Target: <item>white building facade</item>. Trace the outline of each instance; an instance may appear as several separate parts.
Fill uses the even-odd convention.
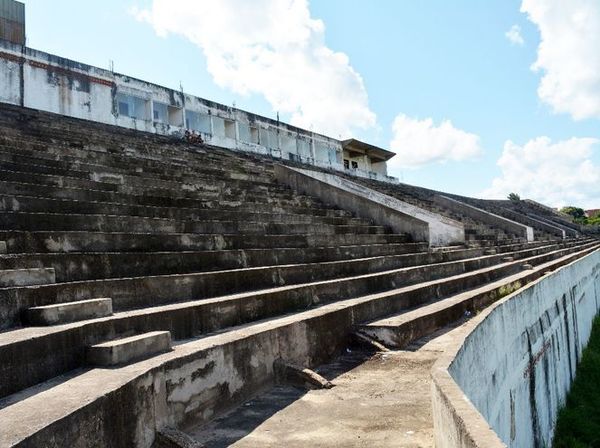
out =
[[[360,176],[395,183],[395,178],[387,176],[386,162],[394,153],[354,140],[341,141],[241,110],[106,70],[59,57],[4,40],[0,40],[0,102],[8,103],[83,119],[166,135],[182,133],[187,129],[198,132],[206,143],[235,150],[254,152],[351,173]],[[360,151],[368,146],[370,151]],[[356,148],[362,153],[358,156]]]

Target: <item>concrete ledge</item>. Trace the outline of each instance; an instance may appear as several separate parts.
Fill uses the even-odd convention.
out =
[[[87,357],[89,363],[98,366],[113,366],[147,358],[160,353],[166,352],[171,350],[171,336],[169,331],[156,331],[94,345],[88,348]]]
[[[492,209],[504,217],[545,232],[561,237],[562,239],[566,238],[566,232],[563,228],[545,221],[536,216],[534,217],[528,214],[524,211],[516,211],[499,204],[498,201],[484,201],[492,207]],[[576,233],[569,228],[570,233]]]
[[[0,270],[0,288],[8,287],[41,285],[48,284],[52,284],[56,282],[55,271],[53,268],[31,268],[29,269],[22,269]]]
[[[600,249],[585,256],[545,275],[527,287],[505,297],[465,324],[465,332],[452,349],[445,352],[435,364],[432,371],[432,394],[435,446],[439,448],[489,448],[535,446],[550,446],[559,407],[564,401],[575,374],[578,359],[589,337],[592,321],[599,309],[597,284],[600,280]]]
[[[443,195],[435,195],[434,202],[455,212],[465,215],[509,233],[515,234],[529,242],[534,241],[534,235],[533,228],[516,222],[495,214],[486,211]]]
[[[26,318],[29,323],[33,325],[52,325],[68,323],[88,319],[105,317],[112,315],[112,299],[108,298],[100,298],[95,299],[71,302],[29,308],[26,312]]]
[[[464,227],[461,223],[420,208],[332,174],[306,170],[275,164],[274,169],[277,180],[301,193],[317,197],[326,203],[351,211],[361,217],[371,219],[378,224],[388,226],[396,233],[405,233],[410,235],[414,241],[428,241],[431,246],[443,246],[464,243],[465,239]]]

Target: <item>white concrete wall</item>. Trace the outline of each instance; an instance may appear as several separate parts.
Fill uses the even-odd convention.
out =
[[[427,241],[432,246],[444,246],[455,244],[464,243],[465,239],[464,227],[461,223],[420,208],[332,174],[309,170],[305,170],[277,164],[275,168],[275,174],[278,181],[295,189],[296,191],[320,198],[325,203],[332,204],[344,209],[352,211],[358,215],[373,220],[376,224],[388,226],[397,233],[407,233],[416,241]]]
[[[201,114],[211,121],[210,132],[202,132],[202,137],[207,143],[232,149],[268,154],[276,157],[289,158],[338,170],[343,170],[341,142],[337,140],[264,117],[226,106],[109,71],[79,63],[0,40],[0,101],[64,115],[150,132],[165,134],[183,133],[185,126],[185,115],[187,110]],[[117,97],[120,93],[148,101],[147,119],[135,119],[119,113]],[[171,120],[153,120],[153,102],[167,105],[171,111]],[[356,174],[390,182],[398,181],[385,175],[385,170],[379,169],[376,173]],[[223,120],[235,121],[235,130],[229,133],[224,131]],[[247,138],[250,127],[257,131],[258,139]],[[244,127],[243,132],[239,132],[240,125]]]
[[[464,341],[448,368],[449,378],[434,369],[434,415],[437,447],[475,447],[490,448],[504,446],[524,448],[551,446],[558,410],[564,404],[567,393],[574,378],[578,361],[590,335],[592,322],[600,307],[600,249],[542,278],[528,287],[502,300],[481,316],[480,320]]]

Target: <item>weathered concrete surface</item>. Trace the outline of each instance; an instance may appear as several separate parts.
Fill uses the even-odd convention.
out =
[[[26,268],[24,269],[16,269],[0,270],[0,288],[19,286],[31,286],[36,285],[53,284],[56,280],[54,268]]]
[[[494,214],[457,200],[441,195],[435,195],[433,200],[437,203],[457,213],[474,218],[480,221],[503,230],[507,232],[515,234],[523,238],[527,241],[534,241],[534,235],[533,228]]]
[[[105,318],[54,327],[31,327],[0,334],[0,357],[11,361],[0,365],[0,373],[6,380],[0,383],[0,397],[80,366],[82,355],[86,346],[123,335],[158,329],[169,330],[175,339],[184,339],[224,329],[232,325],[306,309],[314,305],[317,297],[321,304],[346,298],[359,296],[420,281],[424,277],[432,279],[454,274],[459,276],[431,282],[420,287],[407,287],[364,297],[364,301],[372,303],[370,318],[381,317],[410,306],[415,306],[435,297],[441,297],[521,270],[518,262],[514,265],[494,266],[502,255],[418,267],[398,271],[354,278],[329,281],[320,284],[294,285],[259,292],[255,291],[212,299],[178,303],[121,313]],[[514,254],[518,259],[535,255],[535,265],[584,248],[578,247],[549,252],[557,246],[542,247],[520,251]],[[173,299],[173,288],[169,286],[166,290]],[[45,363],[45,370],[35,369],[41,363]],[[441,252],[438,254],[453,256],[452,252]],[[30,350],[22,350],[26,343]]]
[[[171,350],[171,336],[169,331],[156,331],[94,345],[88,348],[87,355],[88,363],[99,366],[113,366],[145,358],[160,353]]]
[[[111,315],[113,311],[112,304],[112,299],[108,298],[93,299],[29,308],[26,312],[26,316],[27,322],[33,325],[52,325],[61,324],[88,319],[105,317]]]
[[[6,254],[7,252],[7,245],[5,241],[0,241],[0,254]]]
[[[550,446],[558,409],[563,403],[575,374],[577,362],[590,334],[592,321],[599,309],[600,289],[600,249],[543,277],[526,288],[510,295],[486,310],[469,324],[469,334],[459,347],[441,358],[433,370],[433,400],[436,440],[437,447],[531,447]]]
[[[397,233],[406,233],[412,236],[415,241],[428,241],[431,246],[445,246],[453,244],[464,243],[465,239],[464,228],[461,223],[439,215],[350,181],[331,174],[294,168],[282,165],[275,165],[275,175],[279,182],[289,186],[299,192],[320,198],[324,202],[352,211],[359,216],[372,219],[376,223],[390,227]]]
[[[433,437],[430,398],[429,371],[439,352],[424,349],[416,352],[390,352],[371,355],[361,351],[347,353],[330,364],[321,367],[317,371],[335,384],[333,389],[305,391],[288,386],[280,386],[254,399],[227,415],[201,428],[188,428],[188,433],[209,448],[222,448],[230,446],[241,448],[252,448],[256,447],[273,448],[284,446],[289,448],[322,447],[375,447],[380,448],[403,447],[433,447]]]

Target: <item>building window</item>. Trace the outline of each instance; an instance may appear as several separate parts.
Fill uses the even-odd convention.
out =
[[[235,122],[231,120],[224,120],[224,129],[225,137],[233,139],[237,138],[236,137],[235,126]]]
[[[153,120],[156,122],[163,123],[167,123],[168,121],[167,104],[162,103],[158,102],[153,102]]]
[[[344,159],[343,161],[344,167],[345,169],[349,169],[350,165],[350,161],[348,159]]]
[[[358,162],[354,161],[351,162],[352,169],[358,169]]]
[[[213,116],[212,118],[213,126],[213,132],[215,136],[224,137],[225,135],[224,124],[224,120],[221,118]]]
[[[210,117],[211,116],[194,111],[186,110],[186,128],[199,132],[206,134],[211,134],[210,123]]]
[[[183,109],[179,107],[173,106],[167,106],[168,119],[168,123],[172,126],[183,127]]]
[[[119,115],[130,117],[136,119],[149,120],[150,101],[143,98],[125,94],[123,93],[118,93],[116,99],[118,106]]]
[[[258,128],[254,127],[250,127],[250,142],[253,143],[258,144],[259,142],[259,132]]]

